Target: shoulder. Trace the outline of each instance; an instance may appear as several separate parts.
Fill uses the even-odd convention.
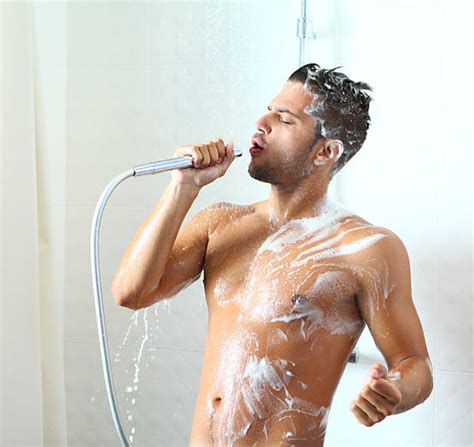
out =
[[[403,240],[393,231],[387,228],[373,224],[360,216],[352,213],[347,215],[340,223],[339,232],[345,243],[360,244],[361,251],[365,248],[373,247],[375,249],[383,246],[386,248],[400,249],[404,248]],[[375,244],[380,240],[381,244]]]
[[[372,303],[371,298],[393,294],[396,286],[407,294],[410,287],[410,265],[407,250],[401,238],[393,231],[385,227],[371,224],[357,216],[345,220],[341,231],[339,251],[343,257],[344,263],[352,272],[357,285],[357,290],[356,294],[361,306],[368,298],[367,302]],[[374,311],[372,304],[370,304],[372,316]]]
[[[387,262],[408,262],[408,253],[404,243],[400,237],[393,231],[388,228],[372,224],[365,219],[353,213],[341,220],[338,230],[338,234],[337,238],[340,252],[345,256],[348,262],[361,266],[370,266],[383,265]]]
[[[357,278],[370,282],[377,278],[380,283],[387,277],[410,280],[410,264],[408,252],[402,239],[393,231],[384,227],[369,224],[361,227],[359,231],[355,232],[348,255],[348,259],[355,268]]]
[[[369,225],[364,232],[363,232],[367,247],[372,256],[376,256],[386,258],[396,255],[397,256],[408,254],[406,248],[401,238],[393,231],[385,227],[373,225]]]
[[[212,203],[208,205],[202,210],[206,215],[213,216],[219,216],[223,218],[233,218],[241,215],[248,214],[254,212],[254,205],[241,205],[223,201],[219,202]]]
[[[216,202],[208,205],[197,214],[206,221],[211,234],[218,227],[223,226],[236,221],[247,215],[255,213],[255,207],[252,205],[241,205],[223,201],[221,202]]]

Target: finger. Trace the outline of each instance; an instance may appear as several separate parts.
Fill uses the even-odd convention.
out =
[[[219,153],[216,144],[217,143],[210,141],[207,146],[209,151],[211,164],[216,164],[218,160],[219,156]]]
[[[355,403],[363,410],[372,421],[377,422],[382,420],[386,417],[385,416],[377,410],[375,406],[374,406],[366,399],[362,396],[360,396],[360,397],[356,399]]]
[[[225,166],[225,169],[229,169],[228,168],[235,158],[235,156],[233,150],[233,143],[229,143],[226,147],[226,154],[223,160],[223,161],[222,165]]]
[[[375,363],[372,367],[369,373],[369,376],[376,378],[382,378],[387,377],[387,370],[383,364],[379,363]]]
[[[210,163],[210,156],[209,151],[206,147],[205,145],[198,145],[198,147],[202,155],[203,159],[201,165],[201,166],[205,167],[209,165]]]
[[[363,392],[363,397],[368,400],[368,402],[374,406],[378,412],[385,416],[385,417],[393,413],[394,405],[392,404],[373,390],[369,389],[369,390]]]
[[[368,416],[358,405],[353,402],[350,408],[356,417],[358,421],[364,425],[369,426],[369,427],[373,425],[374,425],[374,423]]]
[[[215,140],[219,154],[219,158],[222,160],[224,159],[226,152],[225,145],[222,139]]]
[[[192,156],[193,160],[194,167],[199,167],[203,162],[204,158],[199,146],[195,145],[190,148],[190,152]]]
[[[230,159],[234,159],[235,158],[234,149],[234,144],[235,143],[231,142],[226,145],[226,156],[232,158]]]
[[[396,385],[389,380],[381,379],[371,380],[369,383],[369,387],[380,395],[384,398],[390,403],[396,406],[401,400],[402,395],[397,385]]]

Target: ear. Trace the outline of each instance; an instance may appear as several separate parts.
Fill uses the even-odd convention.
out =
[[[330,161],[334,163],[339,159],[342,154],[344,149],[343,144],[340,140],[325,140],[322,144],[321,148],[317,152],[317,154],[314,160],[315,165],[323,165]]]

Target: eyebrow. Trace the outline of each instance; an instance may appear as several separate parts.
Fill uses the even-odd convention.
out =
[[[299,116],[293,112],[288,109],[281,107],[275,107],[274,110],[281,113],[287,113],[293,116],[299,120],[301,120]],[[267,108],[270,112],[272,109],[273,108],[269,105],[268,104]]]

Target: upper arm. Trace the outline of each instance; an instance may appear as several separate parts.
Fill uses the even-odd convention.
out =
[[[360,311],[372,335],[377,346],[383,355],[390,369],[405,359],[413,356],[428,357],[427,349],[422,327],[412,299],[410,268],[408,253],[403,243],[398,236],[389,230],[383,228],[376,231],[385,235],[366,250],[360,252],[357,273],[359,288],[357,299]]]
[[[209,235],[218,224],[222,215],[222,203],[217,203],[208,206],[194,215],[187,223],[181,227],[176,238],[165,269],[159,282],[159,286],[155,292],[157,300],[175,295],[180,291],[188,286],[200,277],[203,269],[209,236]]]

